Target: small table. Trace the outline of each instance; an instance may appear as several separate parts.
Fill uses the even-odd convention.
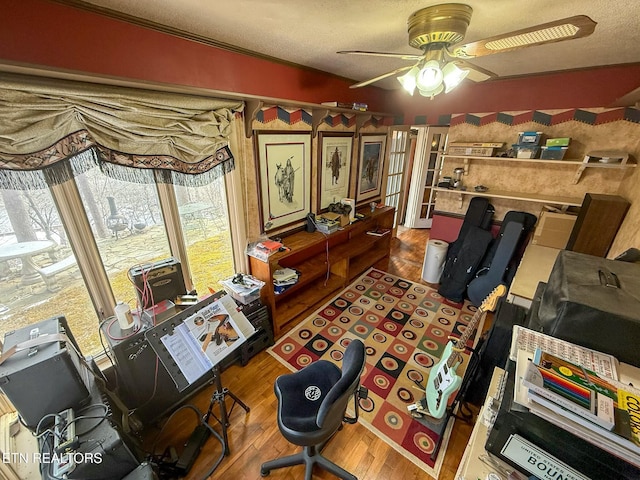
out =
[[[45,241],[30,241],[0,246],[0,261],[4,261],[18,258],[22,260],[22,272],[21,285],[31,285],[41,281],[41,277],[37,271],[34,263],[32,257],[38,254],[53,250],[56,244],[52,241],[47,240]]]

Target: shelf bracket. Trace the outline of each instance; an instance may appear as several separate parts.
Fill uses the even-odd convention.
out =
[[[372,118],[372,115],[366,115],[356,114],[356,123],[355,136],[358,137],[360,136],[360,130],[364,125],[366,122]]]
[[[317,134],[318,127],[322,122],[329,114],[329,109],[323,109],[313,108],[312,111],[312,136],[315,138]]]
[[[253,130],[252,125],[258,113],[265,103],[261,100],[246,100],[245,105],[245,113],[244,117],[245,123],[245,135],[247,139],[251,138],[253,134]]]

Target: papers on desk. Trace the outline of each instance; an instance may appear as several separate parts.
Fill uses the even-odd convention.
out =
[[[175,362],[180,371],[190,385],[209,371],[217,364],[244,343],[248,337],[255,333],[255,329],[242,312],[238,310],[236,305],[232,298],[227,295],[201,309],[176,326],[171,333],[162,336],[160,340]]]

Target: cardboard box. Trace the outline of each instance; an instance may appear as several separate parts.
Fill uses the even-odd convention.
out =
[[[564,249],[566,246],[574,226],[577,216],[569,214],[543,211],[540,215],[537,227],[536,228],[531,243],[535,245]]]
[[[331,221],[334,221],[339,222],[341,228],[350,224],[350,221],[349,214],[345,214],[343,215],[336,213],[331,212],[327,212],[322,214],[322,218],[323,217]]]

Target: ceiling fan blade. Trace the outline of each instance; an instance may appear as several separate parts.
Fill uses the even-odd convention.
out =
[[[455,58],[453,62],[458,68],[469,70],[469,72],[466,79],[470,80],[474,82],[481,82],[487,80],[491,78],[496,78],[498,75],[490,71],[461,59]]]
[[[473,58],[528,47],[574,39],[590,35],[594,30],[597,23],[587,16],[579,15],[499,35],[454,47],[450,55],[459,58]]]
[[[423,58],[423,54],[406,54],[396,53],[378,52],[366,51],[353,50],[349,51],[338,51],[337,54],[349,54],[371,56],[378,56],[396,58],[400,58],[406,60],[419,60]]]
[[[408,66],[402,67],[387,73],[378,76],[368,80],[355,84],[350,86],[350,88],[357,88],[365,86],[375,82],[402,72],[410,70],[414,65],[410,65]]]

